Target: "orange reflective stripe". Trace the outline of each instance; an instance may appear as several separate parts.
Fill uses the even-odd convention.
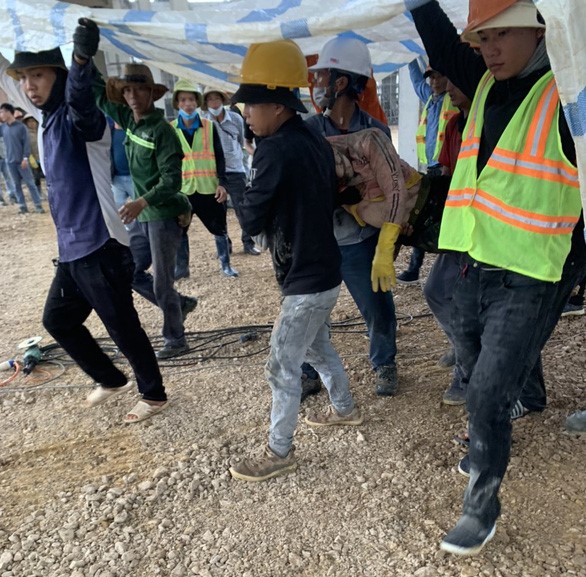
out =
[[[578,189],[579,185],[578,171],[572,167],[563,162],[520,154],[500,148],[495,148],[492,155],[487,164],[492,167],[513,174],[517,174],[563,184]]]
[[[553,235],[561,235],[571,233],[579,219],[577,216],[567,215],[552,216],[521,209],[510,205],[481,189],[464,188],[459,190],[451,190],[446,201],[446,207],[459,208],[469,206],[485,213],[500,221],[524,230],[540,234]]]
[[[446,200],[445,206],[458,207],[462,207],[469,206],[473,199],[476,192],[474,188],[465,188],[458,190],[450,190],[448,196]]]
[[[546,87],[539,101],[532,121],[529,128],[524,152],[529,155],[536,156],[544,156],[546,142],[549,134],[547,127],[551,126],[559,101],[559,97],[553,77]]]
[[[465,158],[475,156],[477,156],[479,150],[480,144],[480,138],[474,137],[463,142],[461,146],[458,158]]]
[[[198,152],[194,151],[184,153],[184,161],[200,159],[209,160],[215,160],[215,157],[213,153],[209,151],[200,151]]]
[[[216,176],[216,170],[198,169],[192,169],[188,170],[182,171],[183,178],[199,177],[212,176],[212,177]]]

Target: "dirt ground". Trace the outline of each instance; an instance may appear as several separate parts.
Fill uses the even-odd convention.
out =
[[[56,352],[29,377],[20,376],[0,389],[0,577],[81,577],[221,575],[256,576],[472,576],[477,575],[586,576],[586,440],[564,434],[561,426],[567,413],[586,407],[584,317],[562,319],[543,355],[549,398],[548,410],[515,422],[511,464],[501,491],[503,511],[495,539],[478,558],[460,560],[440,553],[437,544],[458,518],[466,482],[454,469],[463,452],[450,440],[466,423],[463,408],[443,406],[439,400],[451,377],[435,363],[448,344],[428,312],[419,287],[397,287],[399,394],[391,399],[376,398],[367,354],[368,342],[353,301],[344,289],[334,312],[334,342],[345,362],[356,398],[367,419],[358,430],[315,431],[300,422],[296,437],[299,468],[296,474],[256,485],[233,482],[226,473],[230,463],[266,443],[270,394],[263,375],[269,328],[279,309],[279,296],[268,253],[255,258],[242,253],[237,223],[231,210],[228,221],[234,245],[233,266],[242,274],[237,280],[221,277],[211,235],[195,225],[191,233],[191,277],[177,283],[181,293],[198,296],[199,306],[185,322],[194,352],[178,361],[161,365],[172,404],[167,411],[145,423],[127,426],[120,421],[135,400],[131,394],[90,410],[82,405],[91,384],[89,378]],[[0,361],[22,355],[15,345],[34,335],[43,336],[42,347],[53,342],[40,324],[44,301],[52,277],[56,243],[50,214],[19,216],[12,206],[0,208],[0,257],[3,267],[0,296]],[[160,346],[161,314],[138,295],[134,300],[147,333]],[[94,335],[108,341],[102,324],[93,314],[87,323]],[[327,405],[324,392],[302,405],[301,412]],[[242,345],[238,337],[253,331],[258,338]],[[401,271],[409,254],[403,250],[396,265]],[[426,274],[434,259],[428,255],[423,269]]]

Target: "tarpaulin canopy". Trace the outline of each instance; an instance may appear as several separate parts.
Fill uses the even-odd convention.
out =
[[[176,11],[169,9],[168,4],[154,3],[155,11],[96,9],[47,0],[0,0],[0,46],[20,50],[41,50],[63,45],[70,42],[79,17],[93,18],[100,26],[102,34],[101,49],[130,56],[176,75],[229,90],[238,71],[247,48],[251,43],[284,38],[294,38],[306,55],[318,53],[326,41],[336,35],[354,36],[368,43],[377,77],[387,75],[424,52],[411,18],[402,0],[242,0],[220,3],[194,3],[190,11]],[[457,26],[464,27],[467,15],[467,0],[442,0],[441,4]]]
[[[164,2],[154,3],[154,11],[95,9],[47,0],[0,0],[0,47],[19,50],[39,50],[66,45],[71,39],[79,17],[89,17],[99,23],[102,33],[101,48],[136,58],[175,75],[229,90],[233,88],[232,81],[238,73],[242,59],[250,43],[285,38],[294,38],[305,54],[317,54],[325,42],[335,35],[355,36],[368,44],[372,57],[375,75],[380,78],[425,53],[403,0],[241,0],[230,2],[192,4],[193,10],[173,11]],[[576,142],[584,199],[586,203],[586,38],[582,30],[586,17],[586,2],[582,0],[534,0],[547,22],[548,49],[566,115]],[[465,26],[468,9],[468,0],[441,0],[440,4],[459,29]]]

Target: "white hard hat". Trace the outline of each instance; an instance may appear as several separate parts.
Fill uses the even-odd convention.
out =
[[[316,71],[326,69],[334,69],[349,72],[363,76],[370,77],[372,65],[371,60],[370,53],[366,44],[356,38],[337,37],[327,42],[324,46],[315,65],[309,68],[309,71]]]

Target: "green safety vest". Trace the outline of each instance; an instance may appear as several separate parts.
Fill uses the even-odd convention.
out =
[[[429,98],[425,105],[416,134],[417,155],[420,163],[430,165],[437,161],[442,147],[445,140],[445,133],[447,125],[451,117],[459,113],[459,109],[452,104],[449,94],[445,93],[440,111],[440,116],[438,124],[438,129],[435,148],[433,158],[428,160],[426,156],[426,138],[428,114],[428,107],[433,97]]]
[[[533,87],[519,107],[503,133],[482,172],[478,176],[477,165],[487,97],[495,78],[487,71],[478,86],[463,135],[463,141],[443,214],[439,242],[439,248],[469,253],[475,260],[541,280],[553,282],[560,280],[564,263],[570,250],[572,233],[581,213],[581,202],[577,168],[569,162],[563,151],[558,127],[559,115],[559,95],[552,72],[548,72]]]
[[[172,121],[171,125],[176,129],[184,155],[182,166],[182,187],[181,192],[189,196],[197,192],[201,194],[214,194],[219,183],[213,144],[213,123],[201,117],[201,127],[195,131],[191,147],[185,137],[181,128],[179,128],[177,119]]]

